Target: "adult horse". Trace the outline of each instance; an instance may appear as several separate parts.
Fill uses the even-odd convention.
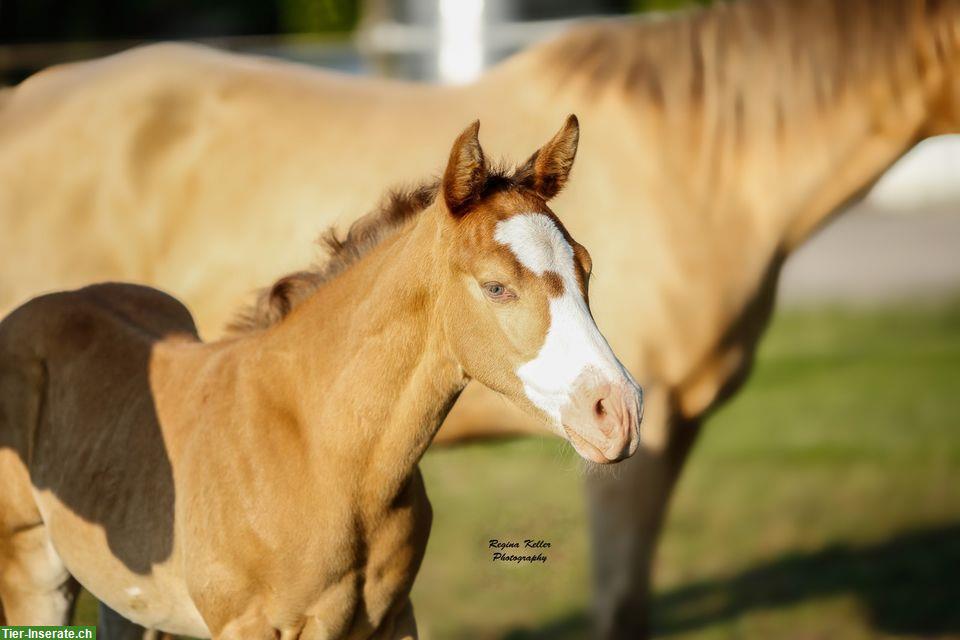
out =
[[[468,380],[476,379],[551,426],[589,460],[606,464],[627,458],[639,447],[641,392],[598,331],[586,302],[591,259],[545,204],[565,185],[576,152],[578,127],[572,116],[561,131],[513,174],[491,171],[478,142],[476,122],[455,141],[441,182],[391,198],[383,210],[358,222],[346,237],[329,242],[334,254],[322,268],[282,278],[270,290],[287,304],[237,338],[203,344],[186,309],[175,298],[149,287],[111,283],[34,298],[0,322],[0,546],[0,593],[10,625],[68,624],[73,577],[115,610],[137,623],[175,633],[223,639],[411,640],[418,635],[408,595],[426,546],[432,514],[417,464]],[[298,278],[310,284],[294,301],[285,293]]]
[[[577,111],[586,126],[577,180],[561,197],[571,231],[604,258],[593,292],[594,313],[622,359],[649,392],[643,446],[617,479],[589,478],[598,627],[602,637],[636,638],[645,631],[652,553],[672,487],[707,412],[740,385],[770,312],[781,265],[793,249],[923,137],[960,129],[960,0],[747,0],[655,21],[626,19],[590,23],[514,57],[468,87],[448,88],[348,77],[300,66],[183,46],[157,46],[42,72],[15,89],[0,114],[0,251],[3,256],[2,305],[44,289],[120,277],[154,283],[182,293],[207,333],[221,327],[240,294],[306,259],[287,240],[315,228],[318,220],[342,222],[387,181],[412,180],[426,169],[462,120],[478,115],[491,125],[493,143],[516,154],[532,145],[564,112]],[[468,389],[439,438],[530,430],[533,422],[506,410],[479,389]]]

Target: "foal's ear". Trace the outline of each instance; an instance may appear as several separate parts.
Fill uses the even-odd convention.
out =
[[[448,208],[456,216],[464,214],[472,201],[479,196],[487,177],[487,167],[483,152],[478,139],[479,119],[467,127],[454,142],[442,182],[442,189],[445,202]]]
[[[559,193],[567,181],[575,159],[579,137],[579,126],[577,116],[570,114],[559,132],[548,142],[531,156],[518,172],[517,177],[522,184],[536,192],[547,201]]]

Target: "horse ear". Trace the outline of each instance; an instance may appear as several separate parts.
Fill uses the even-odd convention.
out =
[[[487,167],[483,152],[478,139],[479,120],[474,122],[462,132],[453,145],[442,182],[444,200],[451,213],[458,216],[465,213],[471,202],[480,195],[487,176]]]
[[[579,126],[577,116],[570,114],[564,125],[554,137],[530,157],[528,161],[522,166],[517,175],[520,183],[536,192],[546,200],[550,200],[560,192],[567,181],[575,159],[579,138]]]

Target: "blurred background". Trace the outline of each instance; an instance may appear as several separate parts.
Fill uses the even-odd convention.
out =
[[[760,351],[759,362],[745,390],[711,419],[681,480],[665,530],[656,572],[655,636],[685,638],[960,638],[960,142],[951,137],[929,140],[892,169],[862,203],[827,227],[790,259],[784,272],[777,313]],[[510,53],[561,30],[582,16],[685,9],[708,3],[679,0],[71,0],[0,0],[0,84],[12,84],[49,65],[107,54],[158,39],[192,39],[239,51],[277,56],[348,72],[452,83],[467,82]],[[545,437],[430,451],[423,465],[435,512],[434,532],[413,597],[424,637],[430,639],[496,638],[513,639],[588,638],[590,571],[580,463],[566,444]],[[552,542],[548,564],[527,566],[492,563],[485,548],[488,538],[526,538],[533,534]],[[89,598],[80,603],[79,621],[95,620],[95,606]]]
[[[566,22],[579,16],[669,10],[705,4],[707,0],[194,0],[1,0],[0,9],[0,81],[9,84],[51,64],[110,53],[143,42],[170,39],[190,39],[242,51],[275,55],[356,73],[374,73],[407,78],[467,82],[489,65],[531,42],[562,29]]]

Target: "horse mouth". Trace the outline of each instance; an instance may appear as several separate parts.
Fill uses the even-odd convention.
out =
[[[587,440],[568,425],[562,424],[563,429],[575,450],[583,457],[598,464],[610,464],[615,461],[607,458],[598,447]]]

